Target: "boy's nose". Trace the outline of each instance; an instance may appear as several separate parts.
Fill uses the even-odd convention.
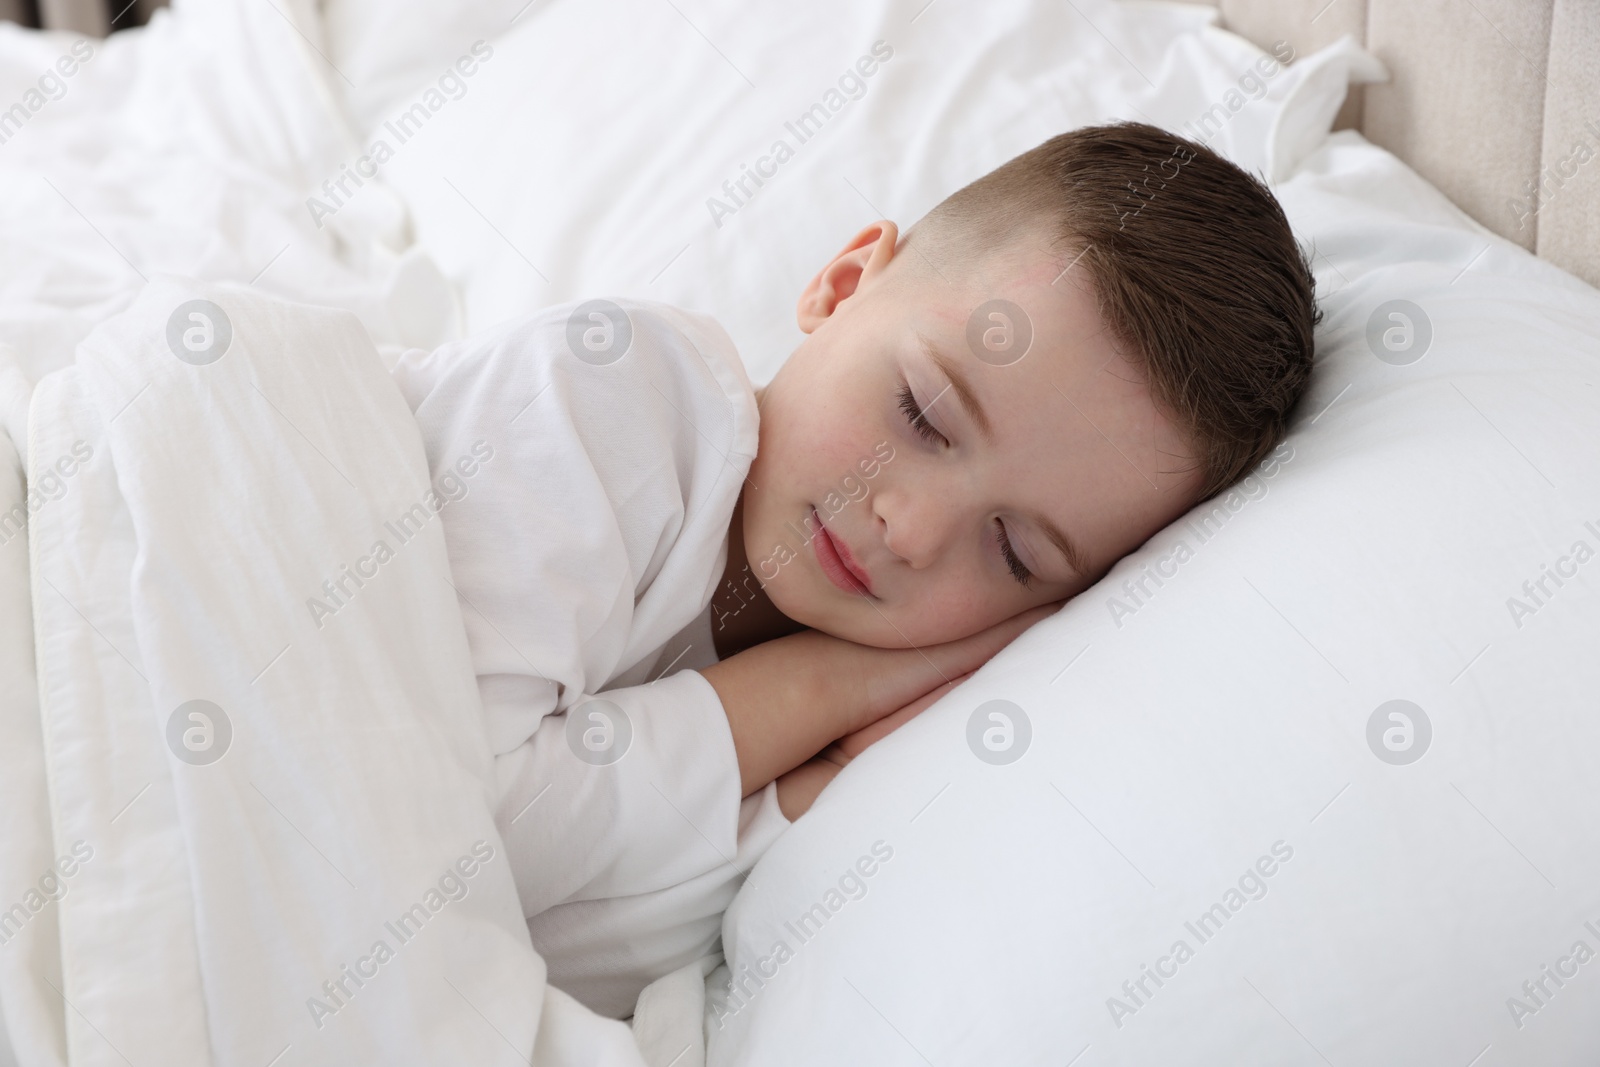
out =
[[[876,510],[885,544],[889,551],[915,569],[920,570],[932,564],[944,550],[958,506],[954,498],[938,493],[919,493],[893,491],[876,493]]]

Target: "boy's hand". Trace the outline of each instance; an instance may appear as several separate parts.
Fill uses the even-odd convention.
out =
[[[813,645],[822,655],[825,677],[837,685],[841,678],[834,670],[845,670],[845,681],[830,702],[813,706],[800,723],[784,723],[783,736],[751,737],[742,710],[734,710],[712,674],[720,664],[707,668],[707,676],[723,699],[748,794],[762,788],[768,779],[752,772],[759,760],[778,767],[778,806],[790,822],[801,816],[842,767],[871,744],[902,726],[965,680],[1028,627],[1062,606],[1045,604],[960,640],[921,649],[868,648],[817,633],[794,636],[820,638],[823,645]],[[839,740],[811,761],[799,763],[834,736]],[[761,647],[770,648],[788,637]],[[772,662],[781,671],[783,660]]]
[[[866,686],[870,699],[882,693],[892,693],[895,698],[886,704],[875,699],[870,702],[883,710],[873,715],[870,708],[862,719],[852,724],[849,734],[860,732],[886,715],[904,713],[917,697],[943,690],[974,672],[1029,627],[1059,610],[1061,603],[1053,603],[1028,610],[963,639],[921,649],[885,650],[856,646],[865,654]],[[903,667],[898,675],[883,661],[890,656],[902,660],[912,656],[911,669],[926,683],[920,687],[915,682],[909,687],[916,692],[908,692]],[[923,670],[915,671],[919,663]]]
[[[1029,626],[1057,610],[1056,603],[1029,610],[967,638],[921,649],[885,649],[863,646],[811,630],[760,644],[712,665],[700,672],[715,690],[727,716],[738,761],[743,795],[749,795],[807,760],[834,739],[859,731],[978,668]]]
[[[841,768],[871,745],[921,713],[975,673],[975,669],[940,685],[899,710],[881,718],[865,727],[839,739],[818,754]]]

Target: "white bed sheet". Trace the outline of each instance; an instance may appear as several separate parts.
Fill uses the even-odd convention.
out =
[[[69,361],[75,344],[99,321],[128,305],[148,279],[160,273],[253,284],[266,293],[351,310],[390,359],[406,346],[429,347],[457,333],[456,301],[427,258],[411,247],[405,209],[384,189],[373,187],[359,205],[318,222],[307,203],[339,169],[355,142],[325,59],[317,8],[306,0],[266,3],[231,0],[181,0],[142,28],[99,41],[0,24],[0,110],[21,102],[28,119],[0,126],[0,221],[8,237],[0,251],[0,340],[14,346],[33,379]],[[90,53],[64,78],[58,62]],[[45,75],[55,78],[49,93],[38,91]]]

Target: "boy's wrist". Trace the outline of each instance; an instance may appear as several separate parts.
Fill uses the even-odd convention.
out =
[[[872,719],[873,654],[883,652],[817,631],[806,632],[779,639],[772,644],[793,643],[800,671],[799,688],[804,697],[804,705],[819,724],[826,727],[827,741],[847,734]]]
[[[939,647],[923,648],[888,649],[853,645],[854,654],[851,658],[855,698],[849,701],[849,720],[840,736],[857,732],[898,710],[948,679],[949,672]]]
[[[834,694],[838,713],[833,724],[837,728],[834,738],[853,732],[872,720],[876,705],[873,698],[880,681],[878,672],[874,668],[881,662],[880,655],[883,650],[866,647],[837,638],[829,638],[841,644],[841,662],[834,672],[832,681],[840,690]]]

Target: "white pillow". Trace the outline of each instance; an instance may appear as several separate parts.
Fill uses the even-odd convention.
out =
[[[1484,230],[1393,157],[1349,131],[1330,138],[1278,192],[1301,237],[1314,242],[1323,309],[1315,381],[1283,449],[1238,488],[1169,527],[934,708],[855,761],[757,866],[725,917],[724,940],[738,996],[714,995],[708,1064],[873,1063],[1531,1065],[1592,1063],[1600,1014],[1600,748],[1600,292]],[[1009,721],[990,718],[994,701],[1012,702]]]
[[[1374,60],[1347,43],[1283,69],[1244,41],[1208,27],[1216,11],[1196,5],[995,0],[978,17],[935,3],[919,13],[885,0],[766,6],[758,16],[731,0],[692,6],[596,0],[533,9],[491,47],[462,92],[400,141],[381,123],[372,134],[394,150],[381,173],[410,206],[416,236],[461,290],[469,332],[581,294],[614,293],[664,300],[713,314],[736,341],[753,379],[766,381],[801,338],[793,307],[805,282],[864,225],[886,215],[907,227],[948,193],[1060,131],[1113,119],[1144,119],[1177,129],[1234,88],[1214,145],[1249,169],[1286,171],[1309,146],[1282,131],[1325,130],[1353,66],[1361,79],[1382,76]],[[723,189],[757,165],[772,175],[743,197]],[[828,119],[798,132],[790,127],[817,104]],[[780,164],[772,146],[781,138],[794,153]]]

